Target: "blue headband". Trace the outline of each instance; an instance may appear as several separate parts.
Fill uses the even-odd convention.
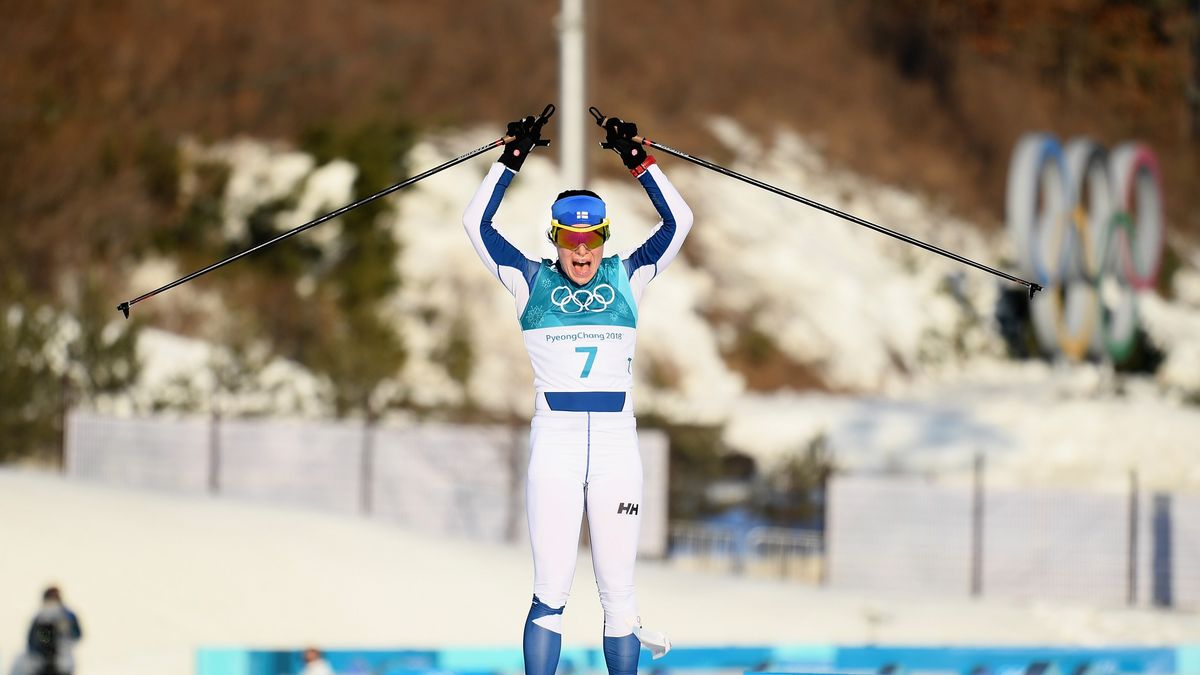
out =
[[[598,198],[586,195],[576,195],[557,200],[552,206],[552,218],[561,225],[568,226],[592,226],[602,224],[606,217],[606,210],[605,203]]]

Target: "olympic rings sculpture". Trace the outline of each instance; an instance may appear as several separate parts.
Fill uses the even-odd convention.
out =
[[[1011,157],[1006,199],[1006,226],[1015,244],[1018,264],[1022,272],[1046,287],[1046,292],[1034,296],[1030,310],[1037,342],[1043,351],[1078,361],[1089,355],[1121,362],[1131,354],[1137,336],[1137,293],[1156,287],[1165,240],[1161,178],[1157,160],[1150,148],[1138,143],[1123,143],[1110,152],[1088,138],[1075,138],[1063,146],[1050,134],[1036,133],[1022,136]]]
[[[585,312],[600,312],[606,310],[616,298],[616,293],[612,286],[603,283],[596,286],[594,290],[582,289],[572,289],[566,286],[559,286],[551,291],[550,299],[563,313],[570,314]]]

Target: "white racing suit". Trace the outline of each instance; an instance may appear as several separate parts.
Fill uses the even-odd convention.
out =
[[[641,519],[642,470],[631,397],[638,305],[646,286],[675,258],[692,224],[692,212],[651,157],[633,171],[662,219],[644,243],[629,253],[604,258],[590,283],[577,285],[559,269],[556,261],[531,259],[508,242],[493,226],[492,220],[515,172],[498,162],[490,169],[463,216],[464,225],[478,256],[512,294],[535,376],[536,397],[526,495],[527,515],[535,568],[534,597],[524,630],[525,673],[548,675],[556,670],[561,643],[561,617],[573,579],[582,516],[587,513],[594,569],[604,612],[604,649],[610,673],[636,673],[641,639],[657,656],[670,646],[664,637],[641,629],[634,593],[634,569]]]

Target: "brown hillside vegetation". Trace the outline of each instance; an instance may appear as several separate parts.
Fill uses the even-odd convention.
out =
[[[1109,143],[1137,137],[1153,143],[1162,160],[1172,229],[1200,233],[1200,137],[1194,85],[1197,20],[1182,1],[841,0],[736,2],[732,0],[608,0],[592,2],[590,100],[603,110],[636,120],[650,133],[701,156],[722,157],[704,130],[711,115],[729,115],[764,136],[783,126],[811,135],[833,160],[888,182],[921,190],[990,225],[1000,221],[1008,156],[1015,139],[1026,130],[1045,129],[1064,137],[1083,132]],[[314,0],[9,0],[0,29],[0,199],[4,205],[6,241],[0,257],[6,283],[52,297],[62,271],[86,266],[116,273],[146,245],[170,207],[174,188],[153,168],[163,164],[163,150],[185,133],[214,140],[240,134],[294,140],[307,131],[382,122],[428,127],[482,121],[497,123],[540,107],[557,96],[555,17],[559,4],[552,0],[436,3]]]

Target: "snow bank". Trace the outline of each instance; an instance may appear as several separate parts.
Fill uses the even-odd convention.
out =
[[[1142,488],[1200,492],[1200,464],[1196,439],[1200,437],[1200,409],[1162,396],[1150,381],[1115,392],[1100,368],[1067,368],[1032,362],[1018,367],[1005,363],[978,369],[968,378],[911,387],[900,396],[844,396],[818,393],[743,397],[735,404],[723,434],[727,446],[754,456],[767,468],[790,456],[800,456],[813,439],[822,436],[838,468],[865,471],[912,471],[964,477],[970,474],[975,454],[986,456],[989,484],[1074,486],[1102,490],[1127,490],[1130,470],[1137,470]]]
[[[260,414],[268,412],[282,416],[309,417],[331,415],[325,394],[327,384],[297,363],[280,357],[271,357],[261,353],[249,355],[249,359],[258,370],[239,382],[236,391],[218,379],[219,371],[230,368],[235,358],[227,348],[148,327],[141,332],[138,347],[138,357],[143,366],[138,383],[130,392],[117,396],[103,396],[92,403],[99,411],[116,414],[138,414],[160,409],[191,410],[204,412],[216,410],[226,415]]]

